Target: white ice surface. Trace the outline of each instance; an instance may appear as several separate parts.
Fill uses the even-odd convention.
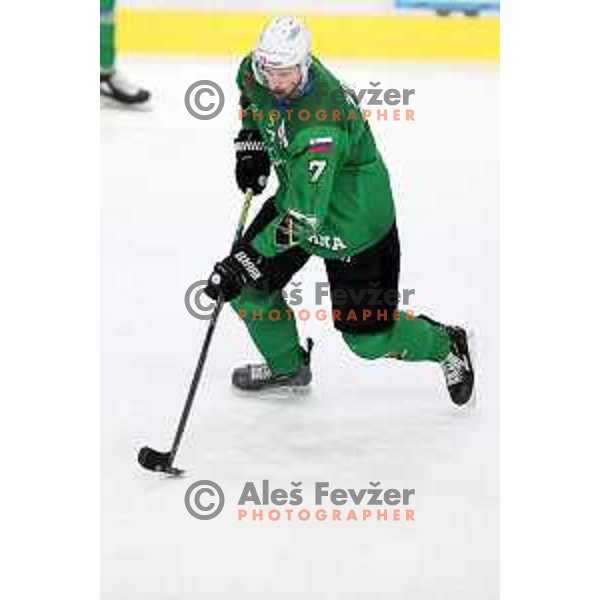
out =
[[[128,75],[154,91],[153,111],[137,112],[104,109],[101,113],[102,189],[102,583],[104,600],[281,599],[332,598],[482,600],[498,598],[498,333],[499,166],[498,157],[499,72],[491,66],[417,65],[328,62],[345,80],[366,88],[369,81],[381,81],[384,87],[414,88],[415,123],[371,123],[393,178],[403,251],[401,287],[417,289],[411,307],[446,321],[467,321],[477,331],[478,373],[482,400],[480,413],[457,411],[449,404],[437,366],[382,361],[370,364],[352,355],[329,322],[300,323],[301,335],[315,337],[313,393],[302,398],[244,398],[232,393],[228,380],[233,366],[258,358],[241,324],[228,309],[221,317],[178,462],[189,470],[187,480],[164,480],[137,467],[135,450],[145,444],[168,449],[207,324],[189,316],[182,300],[188,284],[207,275],[214,261],[227,252],[241,202],[233,177],[232,139],[238,124],[235,119],[234,61],[157,60],[148,58],[122,61]],[[305,498],[316,480],[330,480],[335,487],[365,487],[377,479],[386,487],[414,488],[415,523],[236,522],[233,508],[244,481],[268,479],[289,490],[289,481],[304,481]],[[187,86],[197,79],[214,79],[226,90],[226,109],[214,121],[200,122],[187,114],[182,100]],[[228,496],[224,511],[213,521],[194,520],[183,507],[184,491],[197,478],[220,482]],[[325,274],[319,260],[314,258],[297,278],[304,286]]]

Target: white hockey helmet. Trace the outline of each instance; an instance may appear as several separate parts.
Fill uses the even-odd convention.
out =
[[[261,33],[257,47],[253,50],[252,65],[254,75],[261,85],[266,86],[266,82],[263,71],[264,67],[281,68],[299,66],[301,75],[300,87],[303,87],[307,80],[309,67],[311,62],[311,35],[307,28],[299,21],[291,17],[277,17],[268,23]]]

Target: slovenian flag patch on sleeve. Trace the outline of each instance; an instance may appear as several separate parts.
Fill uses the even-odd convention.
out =
[[[320,137],[310,139],[309,144],[308,152],[315,153],[325,153],[331,151],[333,145],[333,141],[332,137]]]

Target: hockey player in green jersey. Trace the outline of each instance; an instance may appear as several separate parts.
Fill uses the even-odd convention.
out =
[[[235,368],[232,378],[233,385],[244,390],[260,390],[278,386],[303,387],[311,382],[310,354],[312,342],[302,349],[293,315],[281,291],[312,254],[324,258],[331,291],[334,327],[341,332],[348,347],[358,356],[371,360],[385,357],[407,361],[434,361],[441,365],[452,401],[461,406],[473,397],[474,377],[466,331],[461,327],[444,325],[424,316],[411,317],[398,309],[400,252],[393,197],[385,164],[377,149],[368,121],[364,120],[353,95],[311,54],[309,31],[294,18],[275,18],[263,31],[256,49],[242,61],[237,78],[244,124],[236,140],[236,180],[241,190],[261,194],[273,165],[280,185],[274,197],[266,201],[232,254],[216,264],[205,292],[214,299],[221,296],[240,314],[266,363]],[[283,316],[277,319],[266,317],[270,314]]]

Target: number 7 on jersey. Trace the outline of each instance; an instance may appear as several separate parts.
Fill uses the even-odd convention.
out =
[[[322,159],[314,159],[309,161],[308,166],[309,171],[310,175],[310,183],[317,183],[319,179],[323,173],[327,165],[327,161]]]

